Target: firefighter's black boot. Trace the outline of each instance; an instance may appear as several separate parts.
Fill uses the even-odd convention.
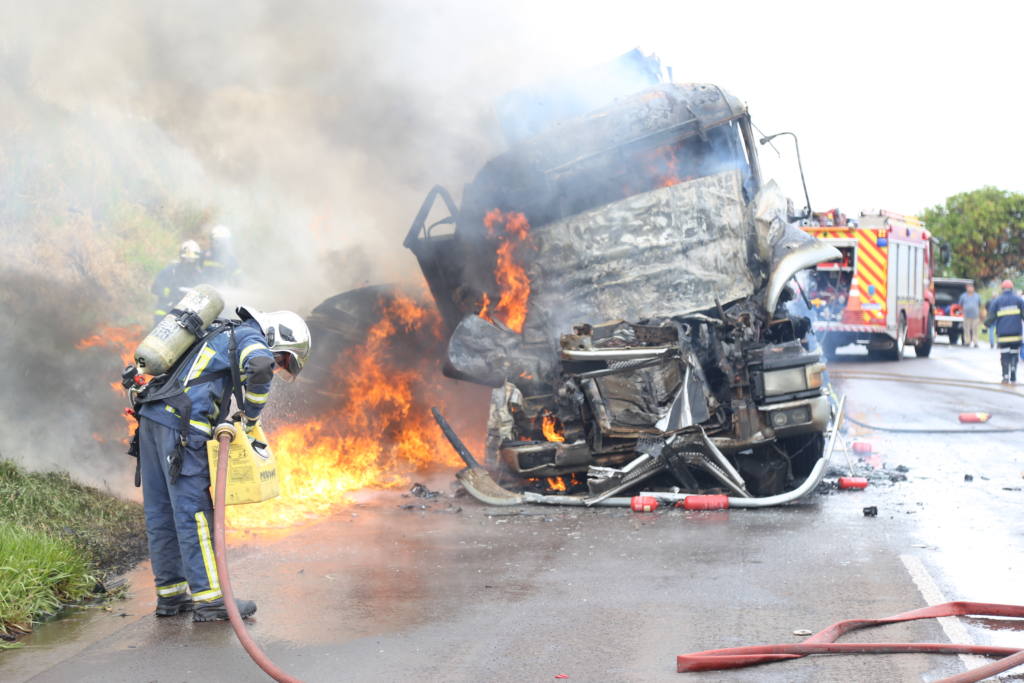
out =
[[[1011,384],[1016,383],[1017,366],[1018,364],[1019,358],[1016,351],[1010,358],[1009,361],[1009,381]]]
[[[229,619],[227,610],[222,598],[214,601],[196,603],[193,612],[193,622],[223,621]],[[247,618],[253,615],[257,609],[255,602],[247,600],[236,599],[235,602],[242,617]]]
[[[1000,352],[1000,356],[1002,375],[1002,384],[1008,384],[1010,380],[1010,363],[1011,359],[1009,354],[1001,350]]]
[[[193,601],[190,595],[183,593],[175,596],[165,597],[158,597],[157,606],[154,614],[159,617],[173,616],[193,610]]]

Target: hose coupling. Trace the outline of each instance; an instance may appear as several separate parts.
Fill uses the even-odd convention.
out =
[[[214,436],[219,441],[222,436],[227,435],[233,441],[237,433],[235,425],[229,422],[223,422],[218,424],[214,431]]]

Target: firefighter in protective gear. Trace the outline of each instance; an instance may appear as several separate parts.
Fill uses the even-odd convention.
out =
[[[157,297],[157,303],[154,312],[155,321],[158,322],[170,312],[176,302],[182,298],[187,290],[202,282],[203,278],[201,259],[202,252],[197,242],[193,240],[186,240],[180,246],[178,260],[167,265],[157,275],[151,288],[151,292]]]
[[[205,253],[202,265],[205,281],[215,285],[236,285],[241,273],[238,261],[235,254],[231,237],[231,231],[226,225],[217,225],[210,232],[210,250]]]
[[[241,384],[242,412],[246,426],[255,425],[267,401],[275,370],[279,368],[288,373],[298,373],[309,354],[310,332],[301,317],[289,312],[263,314],[251,309],[238,309],[243,322],[206,337],[194,358],[176,371],[192,407],[186,425],[182,415],[164,400],[145,403],[139,408],[139,454],[149,549],[158,597],[156,615],[169,616],[192,610],[194,622],[228,619],[213,552],[210,477],[206,446],[218,421],[226,418],[233,392],[232,363]],[[244,618],[256,612],[255,602],[238,600],[238,609]]]
[[[1024,338],[1024,300],[1013,289],[1013,283],[1009,280],[1004,280],[1001,285],[1003,292],[989,304],[989,319],[995,318],[996,342],[1000,351],[1002,378],[1004,384],[1015,383],[1021,345]]]

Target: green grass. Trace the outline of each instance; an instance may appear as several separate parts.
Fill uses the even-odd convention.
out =
[[[14,629],[25,630],[33,618],[54,612],[63,604],[80,601],[88,596],[99,580],[129,568],[146,554],[145,522],[141,506],[74,482],[65,472],[29,473],[8,461],[0,460],[0,538],[0,633],[7,633]]]
[[[43,615],[54,614],[65,604],[82,601],[92,593],[97,581],[88,558],[71,542],[4,521],[0,523],[0,632],[6,633],[30,630],[32,621]]]

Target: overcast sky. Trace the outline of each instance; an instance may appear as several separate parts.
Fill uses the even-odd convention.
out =
[[[1017,2],[892,2],[699,2],[543,3],[554,20],[535,22],[538,44],[563,45],[566,58],[590,62],[619,47],[640,46],[659,55],[673,70],[676,81],[715,82],[747,102],[755,122],[764,132],[792,131],[798,134],[812,203],[817,210],[837,206],[850,213],[872,206],[910,213],[941,202],[949,195],[987,185],[1024,192],[1024,143],[1014,129],[1024,106],[1024,39],[1024,4]],[[781,160],[768,148],[761,158],[801,207],[799,185],[786,173],[793,165],[791,139],[778,140]]]

